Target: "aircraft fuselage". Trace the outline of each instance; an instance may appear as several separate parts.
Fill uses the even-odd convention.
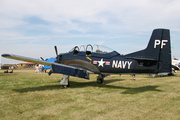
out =
[[[126,73],[154,73],[156,72],[157,64],[150,65],[148,66],[144,66],[144,64],[140,62],[139,61],[139,64],[137,60],[127,59],[126,56],[121,55],[115,51],[111,52],[113,53],[108,53],[108,56],[107,54],[93,53],[87,56],[85,52],[78,52],[78,54],[74,55],[71,54],[73,53],[66,53],[58,56],[61,56],[61,63],[68,65],[85,69],[90,71],[94,73],[113,73],[117,74]]]

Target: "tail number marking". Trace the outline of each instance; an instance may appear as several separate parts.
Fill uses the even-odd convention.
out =
[[[165,43],[169,41],[167,40],[162,40],[162,44],[160,40],[155,40],[154,44],[154,48],[156,48],[156,46],[161,44],[161,50],[163,47],[164,46],[167,44]]]

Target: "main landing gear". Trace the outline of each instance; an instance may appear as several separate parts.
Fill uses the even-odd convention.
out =
[[[69,87],[69,76],[67,75],[63,75],[63,77],[60,83],[60,86],[61,84],[64,88]]]
[[[102,74],[99,74],[98,78],[97,76],[97,82],[98,84],[102,84],[104,80],[104,76]]]
[[[63,75],[63,77],[60,83],[60,85],[64,86],[63,87],[63,88],[70,87],[69,82],[69,76],[67,75]],[[107,75],[99,74],[99,76],[97,78],[97,82],[98,84],[102,84],[104,81],[104,77],[109,76]]]

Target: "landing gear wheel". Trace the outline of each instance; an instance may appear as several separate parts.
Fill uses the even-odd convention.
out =
[[[103,79],[101,78],[97,78],[97,82],[98,84],[102,84],[103,83]]]
[[[67,88],[66,84],[64,87],[63,85],[63,88]]]
[[[104,80],[103,78],[104,78],[102,74],[98,74],[100,75],[97,77],[97,82],[98,84],[102,84]]]

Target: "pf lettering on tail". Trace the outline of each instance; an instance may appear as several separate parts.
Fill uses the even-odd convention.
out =
[[[155,40],[154,44],[154,48],[156,48],[156,46],[161,44],[161,48],[162,50],[164,45],[165,46],[168,41],[169,40],[162,40],[162,44],[160,40]]]

